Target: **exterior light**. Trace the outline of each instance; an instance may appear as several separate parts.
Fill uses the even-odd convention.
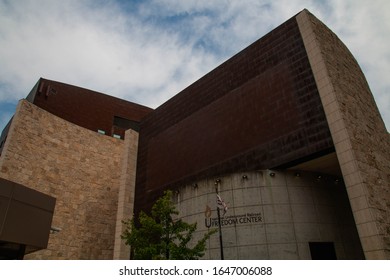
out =
[[[221,178],[220,180],[219,178],[215,180],[215,185],[219,185],[217,184],[221,183]]]
[[[275,177],[275,173],[273,172],[272,171],[269,175],[272,177]]]
[[[296,172],[295,175],[295,177],[300,177],[301,176],[299,172]]]
[[[50,230],[50,233],[55,234],[55,233],[59,233],[62,229],[57,227],[52,226]]]
[[[243,180],[247,180],[248,178],[248,176],[247,175],[243,175],[242,178]]]

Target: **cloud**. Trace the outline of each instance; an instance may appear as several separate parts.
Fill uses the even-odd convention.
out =
[[[144,25],[142,20],[135,17],[128,17],[120,11],[118,6],[110,3],[100,8],[82,5],[83,1],[61,1],[62,4],[48,0],[43,6],[37,6],[31,1],[2,3],[1,9],[3,13],[0,22],[0,42],[2,46],[0,53],[1,68],[0,73],[4,85],[1,100],[16,99],[23,98],[40,76],[105,92],[124,98],[130,98],[140,102],[145,100],[156,107],[163,101],[157,96],[166,94],[164,90],[178,90],[212,67],[214,59],[204,52],[192,49],[192,45],[183,45],[173,32],[168,32],[156,26]],[[181,78],[172,82],[173,78]],[[159,103],[152,101],[156,98]]]
[[[390,18],[390,2],[383,0],[366,1],[362,0],[352,1],[342,1],[332,0],[328,5],[333,8],[330,14],[323,20],[340,38],[346,45],[355,57],[362,69],[365,75],[388,130],[390,129],[390,84],[387,77],[390,72],[390,51],[389,47],[390,43],[390,22],[386,19]]]
[[[74,0],[60,1],[40,0],[38,6],[36,1],[0,1],[0,86],[0,111],[2,102],[13,102],[26,96],[39,77],[51,79],[99,91],[152,107],[158,106],[217,66],[306,7],[333,30],[354,54],[364,71],[386,123],[390,125],[389,83],[386,75],[390,72],[389,27],[390,8],[386,0],[311,1],[295,0],[262,1],[258,0],[235,1],[227,0],[201,1],[154,0],[144,1],[82,1]]]

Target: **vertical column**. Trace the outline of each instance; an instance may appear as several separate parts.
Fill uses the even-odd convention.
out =
[[[125,142],[123,154],[121,176],[118,197],[118,208],[116,221],[115,238],[113,258],[117,260],[124,259],[129,259],[130,255],[130,247],[120,238],[125,228],[121,221],[133,218],[134,198],[135,186],[138,143],[138,132],[130,129],[125,132]]]
[[[335,43],[337,37],[329,30],[324,28],[323,24],[313,17],[312,18],[306,10],[297,15],[296,19],[302,36],[316,82],[336,151],[342,173],[359,235],[366,259],[386,259],[386,247],[379,231],[378,224],[378,218],[374,209],[370,203],[373,193],[365,177],[364,172],[359,164],[358,158],[361,157],[361,152],[353,148],[353,143],[354,131],[350,121],[351,116],[341,107],[345,105],[348,94],[349,96],[360,95],[353,89],[348,90],[353,92],[346,92],[335,85],[335,83],[344,83],[346,82],[353,83],[354,80],[349,78],[357,77],[361,78],[361,74],[356,71],[353,67],[354,60],[352,56],[348,57],[335,57],[337,54],[341,56],[346,55],[345,50],[341,46],[341,42],[337,46]],[[346,66],[341,64],[340,59],[351,63],[347,66],[357,72],[351,73],[341,68]],[[336,78],[332,78],[327,67],[330,63],[333,68],[331,70],[333,74],[338,74]],[[348,105],[351,108],[357,105],[353,99]],[[317,30],[321,35],[321,39],[318,38]],[[327,61],[327,59],[333,59],[333,61]],[[358,100],[362,102],[369,102],[365,101]],[[364,125],[360,123],[356,125]]]

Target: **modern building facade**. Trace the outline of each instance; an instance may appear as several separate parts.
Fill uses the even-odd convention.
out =
[[[59,230],[53,232],[50,237],[47,249],[31,254],[27,254],[24,258],[53,259],[113,259],[116,225],[121,226],[121,220],[131,216],[132,210],[124,211],[128,216],[120,216],[117,224],[118,205],[124,204],[124,200],[118,201],[118,194],[121,184],[125,184],[127,174],[133,172],[129,159],[123,157],[134,149],[135,137],[138,124],[141,118],[153,110],[146,107],[88,90],[44,79],[40,79],[26,99],[20,101],[11,123],[2,135],[3,142],[0,159],[0,177],[56,198],[52,227]],[[127,134],[123,132],[131,128]]]
[[[122,220],[149,209],[154,201],[167,189],[174,189],[176,203],[183,219],[198,223],[198,235],[217,226],[215,195],[217,190],[228,206],[228,211],[221,219],[225,259],[390,259],[390,148],[390,139],[362,71],[353,56],[333,32],[305,9],[200,79],[154,110],[102,94],[41,78],[26,99],[20,102],[14,117],[1,136],[0,177],[57,198],[52,225],[61,228],[59,232],[51,234],[47,249],[26,255],[26,258],[59,259],[127,259],[130,251],[120,239]],[[209,240],[205,259],[220,259],[220,245],[217,234]]]

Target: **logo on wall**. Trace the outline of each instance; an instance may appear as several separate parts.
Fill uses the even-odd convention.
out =
[[[206,218],[210,218],[212,214],[212,212],[211,208],[207,205],[206,204],[205,217]]]
[[[221,217],[220,222],[221,220],[221,226],[227,226],[243,224],[252,224],[259,223],[263,222],[262,214],[260,212],[258,213],[247,213],[240,215],[233,215]],[[218,218],[212,218],[212,210],[209,205],[206,205],[206,208],[204,213],[205,215],[205,225],[207,228],[214,227],[218,227]]]

